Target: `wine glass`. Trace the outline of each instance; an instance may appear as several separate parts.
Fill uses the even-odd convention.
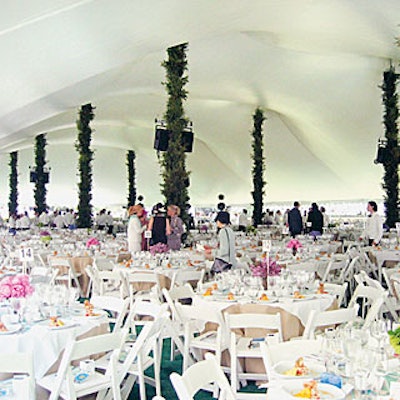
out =
[[[378,343],[379,348],[383,347],[384,341],[387,337],[387,331],[386,322],[382,320],[376,320],[372,322],[370,326],[370,333],[373,338],[375,338]]]

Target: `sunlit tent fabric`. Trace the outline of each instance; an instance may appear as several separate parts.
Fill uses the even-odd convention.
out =
[[[93,201],[94,205],[125,204],[127,195],[126,151],[132,148],[136,153],[137,191],[144,195],[148,205],[160,200],[160,171],[156,152],[153,148],[155,117],[162,118],[166,108],[165,71],[161,65],[168,47],[184,42],[189,42],[188,58],[189,92],[185,107],[186,115],[193,123],[195,134],[194,152],[187,155],[187,164],[191,174],[190,196],[192,204],[216,204],[218,193],[224,193],[229,204],[251,203],[251,145],[252,115],[258,105],[265,111],[264,136],[266,164],[266,198],[270,201],[302,199],[318,200],[337,199],[382,198],[382,166],[373,165],[378,137],[383,136],[381,93],[382,73],[391,63],[398,67],[400,51],[395,42],[400,30],[400,2],[396,0],[281,0],[162,1],[158,0],[32,0],[23,2],[3,1],[0,19],[1,84],[0,99],[0,169],[1,179],[0,204],[7,205],[9,151],[19,150],[19,182],[20,203],[33,205],[33,187],[29,180],[29,166],[33,164],[34,136],[48,132],[47,157],[51,170],[48,204],[76,206],[77,202],[77,155],[74,146],[77,131],[75,123],[80,105],[90,102],[95,106],[93,145],[95,151]]]

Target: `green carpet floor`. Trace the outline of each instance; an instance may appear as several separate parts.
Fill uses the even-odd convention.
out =
[[[164,342],[162,358],[161,373],[162,396],[167,400],[177,400],[178,398],[171,384],[169,377],[172,372],[178,372],[180,375],[182,371],[182,356],[178,356],[171,362],[169,358],[169,339]],[[211,392],[201,391],[195,396],[195,400],[209,399],[213,398]],[[140,399],[139,392],[139,388],[136,383],[129,397],[129,400],[136,400]],[[259,390],[255,384],[251,384],[242,390],[244,392],[251,392],[262,393],[266,390]],[[146,389],[147,399],[150,400],[156,395],[155,390],[152,386],[146,384]],[[145,373],[154,377],[152,369],[151,368]]]

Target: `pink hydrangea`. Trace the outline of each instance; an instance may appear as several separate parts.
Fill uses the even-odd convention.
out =
[[[0,299],[19,298],[26,297],[34,292],[34,288],[30,283],[28,275],[22,274],[18,274],[20,275],[8,276],[4,278],[0,281]]]

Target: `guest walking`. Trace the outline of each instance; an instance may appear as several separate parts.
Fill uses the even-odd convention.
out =
[[[222,211],[218,213],[216,221],[217,226],[219,229],[218,237],[219,247],[216,253],[216,257],[225,261],[233,266],[234,268],[237,264],[236,258],[235,241],[235,235],[230,225],[230,216],[228,212]]]
[[[311,223],[310,231],[310,235],[316,237],[322,235],[323,227],[323,216],[316,203],[312,203],[311,208],[308,214],[307,222]]]
[[[365,228],[359,240],[367,239],[370,246],[379,244],[382,238],[383,232],[383,224],[381,218],[377,213],[378,209],[377,203],[374,201],[369,201],[367,205],[367,211],[371,214],[367,217]]]
[[[152,232],[152,236],[150,241],[150,245],[154,245],[158,243],[162,243],[167,244],[167,236],[171,233],[169,221],[166,217],[166,211],[161,203],[157,203],[153,208],[153,214],[149,220],[148,229]]]
[[[129,218],[127,234],[128,238],[128,248],[130,252],[140,252],[142,248],[141,246],[142,242],[142,233],[146,227],[141,225],[140,218],[143,212],[143,207],[138,204],[133,206],[129,207],[128,212]]]
[[[167,242],[168,246],[171,250],[180,250],[181,246],[181,237],[184,232],[184,227],[182,219],[179,217],[180,213],[180,208],[175,205],[169,205],[167,208],[167,214],[169,218],[170,226],[170,233],[167,238]]]
[[[291,236],[294,237],[299,234],[301,234],[303,227],[303,223],[301,214],[299,209],[301,204],[297,201],[294,202],[294,207],[289,211],[288,216],[288,225]]]

